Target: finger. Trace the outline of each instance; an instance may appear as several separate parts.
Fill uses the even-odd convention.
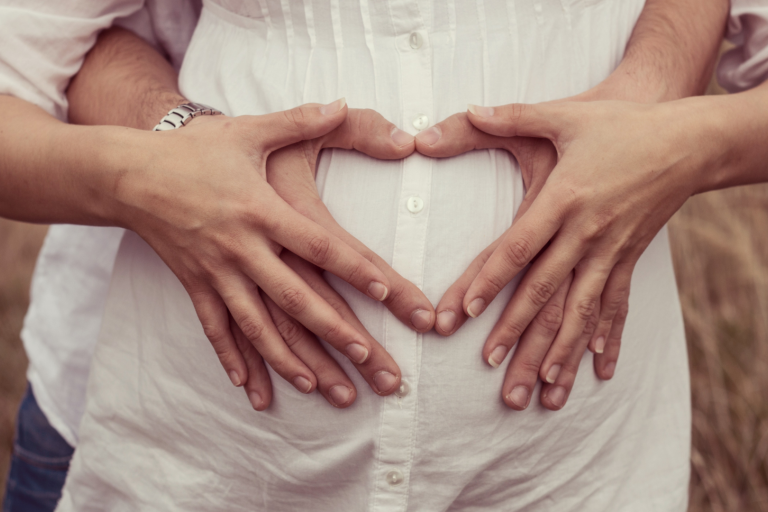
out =
[[[283,201],[274,201],[270,209],[271,215],[264,223],[264,228],[268,236],[277,243],[311,263],[332,273],[349,283],[361,292],[378,301],[384,300],[390,292],[390,284],[382,272],[371,262],[326,229],[295,210]]]
[[[464,311],[463,304],[464,297],[470,285],[485,263],[501,241],[502,238],[498,239],[477,256],[457,281],[452,284],[440,300],[436,309],[437,314],[436,319],[435,328],[438,333],[444,336],[448,336],[454,333],[465,323],[468,318]]]
[[[563,281],[567,279],[574,267],[581,258],[574,241],[563,237],[558,237],[546,250],[541,253],[523,277],[505,309],[502,319],[496,323],[483,349],[483,355],[485,360],[490,362],[491,355],[499,345],[497,340],[516,340],[520,338],[539,311],[543,308],[558,289]],[[503,359],[497,350],[494,360]]]
[[[230,314],[230,329],[247,366],[248,378],[244,386],[244,390],[253,408],[258,411],[263,411],[270,405],[272,398],[272,390],[271,379],[261,356],[245,336]]]
[[[350,109],[346,119],[333,131],[321,138],[321,148],[339,148],[359,151],[371,157],[384,160],[401,159],[410,155],[415,149],[415,140],[413,136],[398,128],[373,109]]]
[[[233,386],[240,387],[248,380],[248,369],[230,328],[228,310],[223,300],[214,289],[206,287],[205,289],[196,292],[188,291],[205,334],[217,355]]]
[[[572,279],[571,275],[562,284],[546,305],[536,316],[521,338],[509,364],[502,391],[505,403],[510,407],[516,410],[523,410],[528,406],[532,392],[537,381],[541,365],[561,325],[566,298]],[[502,353],[506,355],[511,346]]]
[[[318,268],[313,266],[292,253],[288,253],[283,256],[285,260],[309,286],[319,294],[340,316],[346,322],[367,339],[372,349],[370,359],[364,364],[355,364],[361,375],[376,393],[383,395],[387,395],[399,389],[401,377],[399,369],[387,351],[379,344],[374,339],[363,325],[343,298],[326,282]]]
[[[303,140],[315,139],[328,133],[344,121],[347,111],[345,98],[342,98],[326,105],[314,104],[307,104],[288,110],[257,116],[252,116],[254,131],[262,148],[268,153],[278,149]]]
[[[272,253],[267,250],[255,255],[254,261],[258,261],[260,265],[256,266],[251,262],[245,262],[247,272],[272,299],[285,312],[350,359],[356,365],[364,377],[370,376],[372,385],[374,375],[381,372],[386,372],[399,382],[400,371],[393,359],[375,340],[351,326],[326,299],[322,297],[303,279]],[[387,378],[376,384],[375,390],[380,394],[387,394],[395,389],[387,388],[383,384],[392,384],[392,379]],[[268,268],[274,269],[279,266],[283,267],[280,272],[263,272]]]
[[[268,167],[268,178],[290,205],[304,216],[326,229],[357,253],[380,270],[388,282],[388,292],[382,302],[398,319],[418,332],[426,332],[434,326],[434,309],[431,303],[419,288],[401,276],[379,256],[350,234],[337,223],[317,194],[314,179],[314,149],[310,156],[298,154],[301,149],[293,146],[271,155]],[[330,145],[338,143],[336,139],[329,139],[323,144]],[[272,170],[278,167],[284,170],[280,176]],[[377,131],[386,134],[389,124]],[[388,123],[379,116],[378,123]],[[290,181],[299,176],[305,176],[301,179]],[[354,111],[350,110],[350,118]],[[390,144],[382,141],[383,145]]]
[[[303,393],[310,393],[316,388],[316,377],[310,370],[286,345],[271,318],[264,304],[254,283],[245,276],[237,275],[220,280],[217,286],[234,320],[237,324],[245,337],[277,374],[290,383],[299,391]]]
[[[267,296],[262,291],[262,298],[277,328],[286,344],[295,355],[313,372],[317,379],[317,389],[332,406],[339,408],[344,408],[352,404],[356,397],[356,390],[353,384],[341,367],[325,350],[314,335],[307,330],[283,311]]]
[[[634,266],[634,262],[619,262],[611,272],[601,298],[601,303],[600,318],[589,346],[590,350],[596,354],[603,353],[613,320],[619,309],[628,300],[631,278]]]
[[[613,321],[603,353],[595,355],[594,365],[597,376],[604,380],[610,380],[614,375],[620,350],[623,329],[627,318],[629,305],[628,300],[619,309]]]
[[[565,212],[563,202],[559,201],[555,194],[547,194],[546,187],[527,212],[515,222],[505,234],[501,243],[490,257],[470,286],[463,301],[464,311],[471,317],[478,317],[502,289],[522,270],[527,266],[556,233],[562,224]],[[537,311],[543,306],[578,260],[575,260],[570,268],[561,270],[558,274],[559,278],[547,291],[547,295],[538,305]],[[568,252],[567,259],[574,259],[574,254]],[[546,252],[553,252],[551,246]]]
[[[576,270],[573,282],[566,301],[562,326],[541,366],[540,375],[541,379],[549,383],[554,383],[565,368],[574,351],[579,352],[579,357],[583,356],[583,351],[589,343],[588,338],[582,349],[581,345],[585,330],[589,327],[590,340],[596,326],[599,312],[600,297],[609,274],[611,267],[595,260],[583,262]]]
[[[508,149],[512,139],[505,137],[499,137],[484,132],[478,129],[469,121],[467,113],[457,113],[421,132],[415,137],[416,143],[416,150],[427,156],[437,158],[452,157],[469,151],[481,149]]]
[[[572,390],[579,367],[588,343],[593,333],[597,320],[598,311],[595,311],[592,316],[584,325],[584,329],[558,374],[556,379],[552,382],[545,381],[542,386],[540,396],[540,402],[546,408],[554,411],[562,409],[565,405]]]
[[[567,127],[571,119],[568,104],[556,103],[541,103],[537,104],[511,104],[494,107],[485,107],[474,105],[468,105],[468,119],[476,127],[482,131],[496,136],[509,137],[522,136],[548,138],[553,141],[563,129]]]

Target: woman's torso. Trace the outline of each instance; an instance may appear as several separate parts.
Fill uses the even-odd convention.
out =
[[[337,357],[358,388],[358,401],[344,412],[331,408],[318,394],[303,396],[273,373],[274,403],[266,413],[253,412],[241,390],[233,390],[207,342],[189,300],[175,277],[144,242],[130,233],[121,246],[90,384],[88,410],[61,510],[412,510],[684,510],[687,492],[690,419],[686,356],[679,308],[665,231],[661,232],[636,267],[620,362],[614,380],[600,383],[593,374],[591,356],[586,354],[567,407],[558,413],[545,410],[534,401],[527,411],[515,412],[502,405],[500,393],[504,370],[494,370],[481,360],[481,347],[513,290],[509,285],[480,319],[474,319],[449,338],[409,331],[381,305],[365,298],[334,277],[329,278],[375,338],[396,358],[410,391],[405,397],[376,397],[342,356]],[[181,70],[180,86],[186,96],[236,115],[275,112],[307,102],[326,103],[343,96],[355,108],[372,108],[411,134],[475,103],[488,105],[549,100],[576,94],[598,83],[618,64],[643,2],[638,0],[451,1],[223,1],[207,4]],[[514,159],[502,151],[478,151],[450,159],[432,160],[416,154],[401,162],[382,162],[348,151],[324,152],[317,171],[319,192],[338,222],[420,287],[434,304],[477,254],[508,228],[524,192]],[[412,197],[421,199],[422,209],[407,207]],[[392,474],[403,478],[393,486]]]

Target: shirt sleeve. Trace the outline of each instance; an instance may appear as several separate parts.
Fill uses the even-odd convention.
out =
[[[145,0],[0,0],[0,32],[2,39],[0,46],[0,94],[7,94],[33,103],[65,122],[67,109],[66,89],[70,80],[79,70],[86,54],[94,44],[100,31],[111,26],[116,18],[131,16],[142,8]]]
[[[731,0],[731,11],[726,38],[733,43],[736,47],[723,54],[717,71],[718,81],[728,92],[740,92],[759,85],[768,78],[768,2],[764,0]]]

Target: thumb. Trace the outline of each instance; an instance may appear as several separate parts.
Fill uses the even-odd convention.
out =
[[[468,119],[477,128],[489,134],[506,137],[522,136],[546,138],[554,141],[568,120],[563,104],[548,103],[540,104],[511,104],[495,107],[485,107],[474,105],[468,105]]]
[[[384,160],[401,159],[410,155],[415,149],[414,137],[399,129],[373,109],[349,109],[349,113],[343,123],[324,137],[321,144],[321,148],[332,148],[353,149],[375,158]]]
[[[254,117],[255,129],[264,150],[271,152],[294,143],[323,136],[335,129],[347,118],[346,99],[342,98],[326,105],[314,104],[306,104],[292,109]]]

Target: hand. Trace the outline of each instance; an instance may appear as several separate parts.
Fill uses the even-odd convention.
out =
[[[467,114],[461,113],[450,117],[416,137],[418,151],[430,157],[450,157],[475,149],[504,149],[513,154],[520,166],[527,193],[516,214],[515,220],[524,214],[535,200],[557,162],[556,150],[548,140],[522,137],[497,137],[478,130],[469,122]],[[564,347],[553,344],[562,322],[563,311],[571,280],[567,278],[524,331],[508,367],[502,391],[508,406],[518,410],[526,409],[530,396],[545,360],[551,365],[566,363],[577,368],[585,349],[590,331],[586,331],[587,340],[576,346]],[[482,252],[455,283],[446,292],[437,307],[438,313],[436,327],[437,332],[447,336],[453,334],[467,319],[462,303],[468,288],[483,266],[503,240],[503,235]],[[504,338],[503,327],[512,313],[507,307],[488,339],[484,359],[497,368],[518,339]],[[549,409],[560,409],[557,395],[549,396],[552,385],[545,380],[547,375],[543,374],[542,379],[545,383],[542,388],[541,403]]]
[[[360,333],[275,254],[282,246],[308,261],[339,276],[375,300],[383,300],[392,288],[386,276],[372,263],[328,231],[291,208],[266,181],[267,156],[284,146],[325,135],[345,121],[347,110],[342,99],[327,106],[308,105],[275,114],[229,118],[222,116],[198,118],[185,129],[159,133],[142,133],[126,171],[113,187],[119,205],[111,216],[143,237],[178,276],[191,298],[204,330],[235,386],[247,381],[248,369],[237,342],[247,339],[281,376],[294,376],[291,381],[300,392],[310,393],[317,385],[313,372],[287,347],[268,315],[267,307],[259,296],[259,288],[282,309],[370,373],[372,383],[391,387],[373,387],[382,396],[396,390],[401,373],[393,360],[376,342]],[[241,332],[231,332],[230,316]]]
[[[330,231],[378,267],[389,280],[391,291],[383,303],[403,322],[421,332],[431,329],[434,321],[434,311],[429,301],[417,287],[398,274],[382,259],[338,225],[320,199],[315,182],[316,162],[321,150],[325,148],[355,149],[378,159],[402,159],[414,151],[414,138],[397,129],[375,111],[350,109],[347,118],[338,128],[323,136],[286,147],[270,155],[267,164],[267,181],[284,200],[299,212]],[[307,365],[317,377],[317,388],[335,407],[346,407],[354,401],[356,394],[354,385],[334,359],[326,352],[315,336],[283,311],[265,295],[264,300],[281,334],[293,353]],[[281,258],[298,274],[349,323],[374,344],[373,339],[344,300],[322,277],[322,270],[284,249]],[[363,366],[357,366],[361,373],[373,386],[382,376],[369,371]],[[293,375],[282,375],[290,381]]]
[[[621,102],[553,102],[539,105],[511,105],[493,108],[474,108],[467,117],[476,128],[500,137],[531,136],[550,138],[558,152],[559,161],[531,206],[508,231],[468,287],[462,304],[466,312],[478,316],[507,282],[531,263],[530,268],[510,301],[507,322],[495,329],[484,351],[490,357],[489,345],[497,331],[503,339],[517,339],[573,271],[573,281],[566,300],[563,323],[552,346],[574,347],[589,342],[594,347],[604,344],[606,357],[617,355],[627,307],[631,274],[637,260],[659,230],[694,190],[691,153],[674,147],[683,147],[684,132],[667,112],[671,106],[650,106]],[[578,363],[563,364],[552,378],[566,400]],[[611,377],[616,364],[607,363],[597,375]],[[542,379],[546,379],[553,366],[546,359],[541,366]],[[588,337],[591,322],[596,322],[593,335]]]

